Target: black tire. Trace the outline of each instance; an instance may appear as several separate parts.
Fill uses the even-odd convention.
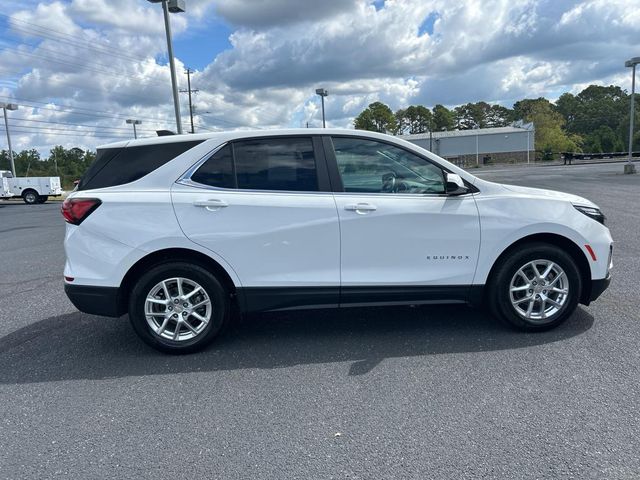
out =
[[[47,202],[48,198],[48,196],[46,195],[40,195],[38,198],[38,202],[39,204],[43,204]]]
[[[554,328],[566,321],[574,312],[577,307],[582,292],[582,281],[580,272],[573,258],[565,251],[554,245],[543,243],[530,243],[521,246],[500,260],[491,276],[488,285],[488,305],[492,314],[516,329],[528,331],[542,331]],[[525,318],[526,312],[522,314],[518,312],[517,307],[513,305],[510,290],[512,279],[516,278],[517,272],[524,266],[537,260],[549,261],[553,262],[563,270],[568,292],[564,297],[564,303],[552,314],[545,318],[535,319]],[[533,298],[542,293],[532,289],[546,288],[538,281],[536,286],[521,292],[513,293],[521,297],[515,299]],[[543,304],[540,296],[533,303],[537,310],[541,312]],[[529,306],[532,300],[524,300],[519,305],[525,303]],[[560,296],[554,293],[549,295],[557,295],[554,300],[558,300]],[[522,285],[527,283],[521,279]],[[544,290],[545,293],[551,290]]]
[[[32,205],[37,204],[38,202],[39,196],[35,190],[29,189],[30,190],[25,190],[22,194],[23,201],[27,204]]]
[[[171,262],[159,265],[144,273],[136,282],[131,293],[129,303],[129,315],[132,326],[142,340],[154,348],[165,353],[176,354],[192,353],[201,349],[208,345],[222,330],[229,318],[229,294],[215,276],[208,271],[198,265],[185,262]],[[147,296],[158,283],[174,277],[181,277],[197,283],[205,290],[211,302],[212,307],[211,318],[202,331],[193,338],[184,340],[174,340],[162,337],[155,332],[147,321],[145,313],[145,304]]]

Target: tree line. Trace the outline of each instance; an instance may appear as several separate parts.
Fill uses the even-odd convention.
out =
[[[459,130],[507,126],[516,121],[532,122],[535,126],[535,148],[546,158],[559,152],[574,152],[605,153],[626,151],[628,147],[630,95],[618,86],[604,86],[590,85],[576,95],[564,92],[554,104],[545,98],[525,99],[515,102],[511,108],[485,102],[468,103],[451,109],[439,104],[430,109],[422,105],[413,105],[395,112],[382,102],[373,102],[354,119],[354,126],[358,129],[369,130],[397,135],[426,133],[430,131]],[[36,149],[25,150],[14,154],[17,176],[61,176],[64,188],[70,188],[75,180],[79,179],[95,158],[95,152],[78,148],[66,149],[56,145],[44,159]],[[0,155],[0,170],[10,170],[10,163],[7,150],[1,150]],[[634,135],[634,150],[640,150],[640,131]],[[640,98],[636,102],[636,123],[640,125]]]
[[[630,95],[618,86],[606,86],[590,85],[576,95],[565,93],[554,103],[543,97],[518,101],[510,108],[485,102],[468,103],[451,109],[439,104],[430,109],[422,105],[412,105],[394,112],[383,102],[373,102],[354,119],[354,128],[398,135],[414,134],[452,130],[464,130],[507,126],[516,121],[532,122],[535,127],[535,144],[537,150],[547,157],[559,152],[580,152],[599,153],[620,152],[628,150],[630,110]],[[634,150],[640,150],[640,132],[634,135]],[[640,101],[636,99],[636,124],[640,118],[638,108]]]
[[[73,187],[73,182],[81,177],[90,164],[94,161],[96,156],[95,152],[86,149],[86,151],[76,147],[67,149],[61,146],[56,146],[51,149],[48,157],[42,158],[39,152],[35,149],[24,150],[18,153],[14,153],[14,160],[17,176],[60,176],[64,188],[69,189]],[[7,149],[0,151],[0,170],[11,170],[11,165]]]

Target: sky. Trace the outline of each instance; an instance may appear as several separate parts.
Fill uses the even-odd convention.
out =
[[[186,13],[171,14],[179,88],[187,89],[186,68],[191,68],[196,132],[238,129],[320,126],[322,121],[317,87],[327,88],[326,115],[328,127],[352,128],[354,117],[373,101],[383,101],[394,110],[413,104],[454,106],[479,100],[510,106],[519,99],[543,96],[553,100],[564,92],[577,93],[589,84],[618,85],[630,91],[630,71],[623,66],[626,59],[640,55],[640,9],[634,0],[186,0]],[[154,136],[157,129],[176,129],[161,6],[144,0],[0,0],[0,102],[16,102],[20,109],[9,112],[14,151],[33,148],[45,153],[55,145],[85,149],[132,137],[132,129],[126,118],[140,119],[139,136]],[[190,128],[187,94],[180,93],[181,115],[185,131]],[[7,149],[3,124],[0,128],[0,149]]]

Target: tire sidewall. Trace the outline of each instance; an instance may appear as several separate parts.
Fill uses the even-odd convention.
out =
[[[38,200],[39,196],[34,192],[30,191],[23,193],[23,199],[26,204],[33,205],[38,203]],[[29,200],[29,198],[33,198],[33,200]]]
[[[575,310],[578,304],[582,289],[582,282],[579,270],[571,256],[557,246],[544,244],[533,244],[526,247],[508,257],[498,270],[492,290],[492,303],[494,307],[494,312],[511,325],[517,328],[533,331],[548,330],[564,322]],[[510,283],[517,270],[529,262],[535,260],[549,260],[559,265],[564,271],[568,281],[569,287],[568,297],[561,309],[552,316],[550,321],[543,323],[530,322],[519,315],[511,302],[510,293]]]
[[[129,313],[130,321],[135,331],[146,343],[155,348],[166,353],[189,353],[197,351],[209,344],[221,330],[228,315],[228,302],[225,290],[215,276],[200,266],[181,262],[175,262],[158,265],[142,275],[133,288],[129,301]],[[174,341],[160,337],[153,332],[147,321],[144,308],[147,295],[154,286],[163,280],[175,277],[181,277],[195,281],[204,288],[212,303],[212,316],[204,331],[192,339],[183,341]]]

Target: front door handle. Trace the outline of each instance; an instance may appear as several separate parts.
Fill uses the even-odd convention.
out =
[[[344,206],[345,210],[350,211],[354,211],[357,213],[361,214],[365,214],[365,213],[377,210],[377,206],[367,203],[359,203],[357,204],[351,204]]]
[[[201,207],[205,208],[210,211],[214,211],[228,206],[228,203],[222,200],[218,199],[207,199],[209,200],[196,201],[192,204],[197,207]]]

